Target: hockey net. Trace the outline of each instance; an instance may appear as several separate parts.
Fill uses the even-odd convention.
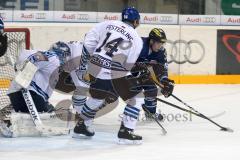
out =
[[[0,105],[0,109],[10,104],[10,101],[7,95],[7,91],[10,85],[10,83],[13,79],[15,75],[14,65],[18,57],[21,50],[24,49],[30,49],[30,33],[29,29],[25,28],[5,28],[4,31],[7,35],[8,39],[8,46],[7,51],[4,56],[0,57]]]

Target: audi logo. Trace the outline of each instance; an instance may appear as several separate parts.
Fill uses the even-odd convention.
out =
[[[87,14],[77,14],[76,17],[76,19],[81,20],[88,20],[89,19],[89,15]]]
[[[36,19],[46,19],[46,14],[44,13],[36,13]]]
[[[192,40],[188,41],[184,40],[176,40],[174,41],[168,40],[166,44],[171,46],[169,48],[165,47],[168,49],[168,54],[167,52],[168,58],[168,62],[169,64],[175,62],[173,63],[179,64],[183,64],[188,62],[188,63],[192,64],[196,64],[202,61],[205,55],[205,48],[203,44],[198,40]],[[192,49],[194,48],[195,50]]]
[[[184,64],[185,63],[195,64],[200,63],[203,59],[205,55],[205,48],[203,44],[198,40],[192,40],[188,41],[184,40],[177,40],[173,41],[171,40],[167,40],[167,44],[166,48],[168,52],[167,54],[168,56],[168,63]],[[6,54],[2,57],[0,59],[0,66],[4,66],[8,64],[12,66],[15,62],[20,50],[22,49],[25,43],[24,40],[18,41],[13,39],[8,42],[9,47],[10,46],[12,45],[16,46],[20,46],[17,49],[17,51],[12,51],[11,47],[8,48],[8,50]],[[11,56],[7,55],[10,53],[18,53],[15,55]],[[32,44],[31,45],[32,50],[34,48]],[[192,49],[194,48],[195,50]]]
[[[204,19],[203,17],[203,22],[206,23],[215,23],[216,22],[216,18],[214,17],[205,17]]]
[[[168,23],[173,21],[173,17],[171,16],[160,16],[160,22],[163,22]]]

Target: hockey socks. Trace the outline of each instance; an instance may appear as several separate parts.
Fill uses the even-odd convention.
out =
[[[135,128],[138,118],[140,110],[139,109],[128,104],[125,108],[124,110],[124,114],[120,129],[118,133],[119,144],[141,144],[142,142],[142,137],[138,135],[135,135],[133,132]]]

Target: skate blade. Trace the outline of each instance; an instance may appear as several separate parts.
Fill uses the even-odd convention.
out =
[[[229,132],[234,132],[234,130],[230,128],[222,128],[219,130]]]
[[[90,139],[94,136],[85,136],[87,135],[74,133],[72,134],[72,138],[79,139]]]
[[[142,144],[142,140],[130,140],[126,139],[118,138],[118,144],[121,145],[141,145]]]

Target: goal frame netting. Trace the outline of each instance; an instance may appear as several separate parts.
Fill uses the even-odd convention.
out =
[[[8,37],[8,48],[5,54],[4,55],[0,57],[3,63],[1,63],[0,68],[0,109],[11,103],[10,102],[9,99],[7,95],[7,91],[9,87],[11,82],[15,76],[14,64],[16,63],[17,58],[19,55],[21,50],[24,49],[30,49],[30,30],[27,28],[5,28],[3,33],[6,33]],[[11,62],[13,63],[9,63],[9,61]],[[10,58],[13,57],[15,58]]]
[[[26,36],[25,41],[25,49],[30,49],[30,30],[27,28],[4,28],[4,32],[24,32],[25,34],[25,38]]]

